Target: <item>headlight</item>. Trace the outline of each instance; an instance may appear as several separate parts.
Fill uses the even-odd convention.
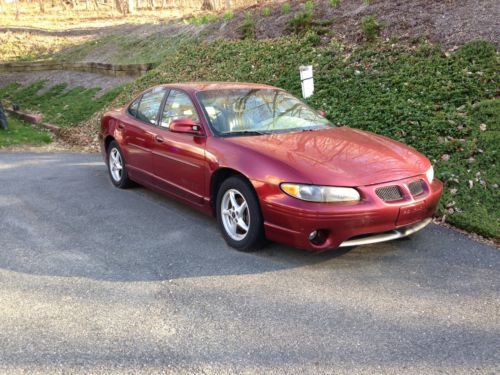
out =
[[[434,177],[434,173],[433,166],[431,166],[426,172],[426,176],[429,183],[431,183],[433,181]]]
[[[285,193],[291,196],[302,200],[316,202],[345,202],[360,201],[360,196],[358,191],[352,188],[344,187],[333,187],[325,186],[307,185],[288,183],[282,183],[280,186]]]

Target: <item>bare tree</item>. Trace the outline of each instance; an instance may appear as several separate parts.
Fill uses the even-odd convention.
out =
[[[201,10],[208,10],[210,11],[214,9],[213,5],[210,0],[203,0],[203,1],[202,5]]]
[[[126,14],[126,10],[124,5],[121,0],[115,0],[115,5],[117,10],[124,15]]]
[[[135,0],[128,0],[127,3],[128,9],[127,9],[129,13],[134,13],[136,9],[136,5]]]

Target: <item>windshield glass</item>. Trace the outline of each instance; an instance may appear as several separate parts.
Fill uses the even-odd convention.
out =
[[[331,123],[317,112],[293,96],[281,90],[269,89],[223,89],[199,92],[197,96],[215,132],[220,135],[256,135],[254,134],[311,130],[332,127]]]

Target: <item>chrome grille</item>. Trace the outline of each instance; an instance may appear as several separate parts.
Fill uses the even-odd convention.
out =
[[[403,194],[400,188],[396,185],[391,185],[393,186],[388,186],[379,188],[375,190],[376,193],[382,200],[387,201],[395,201],[400,200],[403,198]]]
[[[419,180],[411,181],[413,182],[409,183],[408,187],[410,191],[413,196],[417,196],[421,195],[424,191],[424,181],[420,179]]]

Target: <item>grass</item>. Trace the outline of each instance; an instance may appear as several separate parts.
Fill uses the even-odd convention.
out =
[[[415,48],[384,43],[363,46],[347,54],[335,44],[327,48],[317,48],[305,38],[288,37],[277,40],[218,41],[208,44],[188,43],[175,54],[169,55],[159,67],[139,79],[120,96],[120,101],[127,99],[134,93],[160,82],[199,81],[205,80],[262,82],[284,88],[297,95],[301,93],[298,66],[307,63],[312,64],[315,72],[315,93],[308,101],[315,107],[325,111],[334,123],[343,124],[384,135],[412,146],[429,157],[435,165],[436,175],[447,184],[438,212],[446,217],[446,221],[465,229],[490,237],[499,236],[500,211],[498,187],[500,183],[497,162],[497,150],[500,143],[500,102],[497,98],[499,59],[494,45],[486,42],[470,43],[449,54],[445,54],[437,47],[424,43]]]
[[[122,87],[118,87],[109,91],[102,96],[96,97],[96,94],[101,90],[98,88],[86,89],[81,87],[77,87],[66,91],[66,85],[57,85],[42,93],[38,92],[45,86],[45,81],[39,81],[23,88],[13,84],[0,88],[0,99],[6,99],[12,102],[19,104],[22,110],[28,110],[44,114],[44,121],[50,123],[60,126],[74,126],[84,121],[108,104],[120,93]]]
[[[282,7],[281,8],[282,13],[285,14],[286,14],[290,13],[291,9],[291,7],[290,3],[283,3]]]
[[[151,63],[160,62],[169,54],[173,53],[187,41],[191,40],[191,36],[175,37],[170,37],[165,35],[165,33],[158,32],[145,38],[140,36],[126,35],[112,35],[89,41],[54,55],[53,58],[57,60],[68,61],[81,61],[91,54],[101,51],[109,56],[109,62],[115,64],[130,64]]]
[[[196,16],[189,19],[188,22],[195,25],[201,25],[216,21],[220,18],[217,15],[213,14],[205,14],[197,16]]]
[[[223,15],[224,22],[225,21],[227,22],[233,19],[234,18],[234,14],[232,10],[230,10],[226,11]]]
[[[89,37],[81,36],[50,36],[27,32],[18,32],[14,33],[6,32],[0,32],[0,61],[28,61],[49,58],[55,53],[57,53],[64,49],[74,45],[77,45],[85,41]]]
[[[36,126],[23,121],[13,116],[9,116],[8,121],[9,129],[5,130],[0,129],[0,148],[22,144],[37,145],[50,143],[52,140],[49,132]]]

